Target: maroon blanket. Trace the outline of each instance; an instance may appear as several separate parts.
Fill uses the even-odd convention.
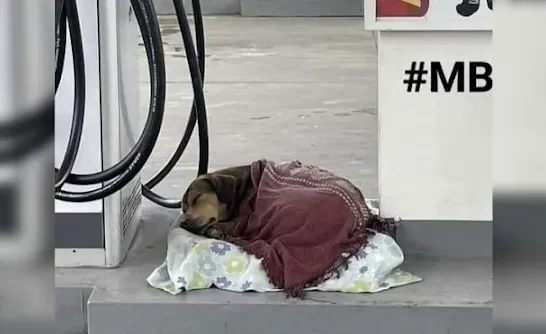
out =
[[[319,284],[346,262],[347,258],[355,253],[364,245],[368,232],[366,228],[370,215],[363,196],[359,190],[350,182],[327,171],[295,161],[290,163],[276,164],[270,161],[262,160],[253,163],[251,167],[251,175],[254,188],[254,194],[240,206],[239,218],[222,226],[230,241],[240,246],[247,252],[261,258],[265,270],[274,285],[285,290],[290,296],[303,296],[303,288]]]

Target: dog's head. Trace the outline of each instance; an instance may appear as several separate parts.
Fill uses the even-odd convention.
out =
[[[200,176],[191,183],[182,198],[182,210],[185,217],[181,224],[181,227],[195,234],[201,234],[216,223],[228,219],[236,196],[236,190],[237,180],[235,176],[223,174],[211,173]]]

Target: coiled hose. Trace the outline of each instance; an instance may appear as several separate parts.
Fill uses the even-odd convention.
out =
[[[100,172],[89,174],[76,174],[71,172],[81,139],[85,101],[85,80],[83,50],[81,42],[81,33],[77,19],[77,11],[75,0],[63,0],[62,9],[58,20],[57,33],[58,51],[55,83],[57,89],[60,82],[66,44],[66,23],[68,23],[74,57],[75,93],[74,115],[67,150],[60,169],[56,169],[55,197],[60,200],[72,202],[86,202],[103,198],[121,189],[138,174],[151,154],[159,135],[165,107],[166,86],[165,63],[160,27],[152,0],[131,0],[131,5],[138,23],[146,51],[150,77],[150,100],[148,116],[142,133],[132,150],[116,164]],[[204,30],[201,9],[199,0],[192,0],[197,46],[197,54],[195,49],[186,13],[182,0],[173,0],[184,45],[194,93],[194,100],[184,134],[176,150],[164,167],[142,186],[142,192],[145,197],[159,205],[169,208],[181,208],[180,200],[167,199],[153,192],[152,188],[159,184],[174,167],[182,155],[188,144],[196,124],[199,132],[199,162],[198,175],[206,173],[208,168],[209,145],[206,109],[203,88],[205,64],[205,53]],[[80,185],[103,184],[99,189],[79,193],[66,191],[61,189],[65,183]]]

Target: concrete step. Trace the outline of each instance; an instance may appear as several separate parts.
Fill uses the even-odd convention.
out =
[[[234,293],[217,290],[194,291],[174,297],[146,286],[141,275],[126,281],[111,282],[107,286],[95,287],[88,301],[88,318],[89,334],[129,333],[134,334],[170,333],[205,334],[257,334],[296,333],[300,334],[325,333],[353,334],[357,331],[363,333],[384,334],[480,334],[491,333],[492,324],[491,289],[491,262],[486,260],[419,260],[408,261],[404,268],[423,277],[424,282],[371,295],[359,295],[335,293],[310,293],[305,300],[287,299],[280,293]]]
[[[57,304],[57,334],[145,334],[164,333],[203,334],[230,333],[234,334],[327,333],[351,334],[355,332],[377,334],[479,334],[492,333],[492,263],[486,240],[490,225],[479,223],[471,228],[473,233],[468,234],[468,221],[458,228],[456,223],[413,223],[401,228],[399,242],[406,253],[406,260],[402,268],[423,278],[423,282],[374,294],[309,293],[305,300],[288,299],[281,293],[234,293],[213,289],[205,291],[192,291],[175,297],[150,287],[145,280],[151,271],[164,260],[166,249],[165,243],[168,226],[176,216],[161,210],[146,210],[132,249],[122,267],[118,269],[75,268],[56,268]],[[461,237],[465,230],[466,238]]]

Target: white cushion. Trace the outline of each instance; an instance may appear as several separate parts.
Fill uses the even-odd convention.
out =
[[[178,227],[174,227],[169,231],[167,256],[165,261],[148,276],[147,282],[152,286],[174,295],[184,291],[210,288],[214,286],[221,289],[240,292],[245,291],[255,291],[259,292],[278,291],[270,282],[261,264],[261,260],[252,255],[247,254],[235,245],[225,242],[206,238],[192,234]],[[335,276],[317,286],[306,290],[334,291],[356,293],[370,293],[377,292],[391,288],[421,281],[421,278],[396,268],[404,262],[404,255],[397,243],[389,236],[382,234],[377,234],[368,240],[368,244],[355,255],[349,259],[348,269],[341,271],[340,277]]]

